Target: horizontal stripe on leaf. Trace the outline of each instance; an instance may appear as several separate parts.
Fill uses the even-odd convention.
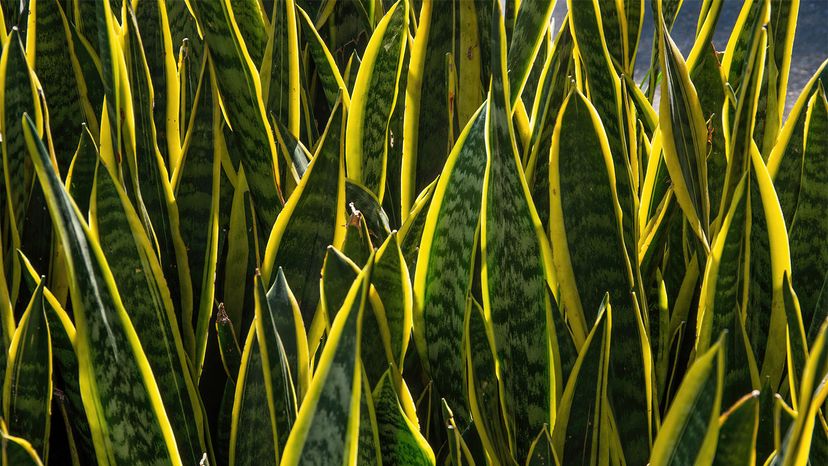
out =
[[[87,415],[90,419],[99,464],[114,460],[138,464],[181,464],[171,426],[163,407],[158,387],[134,329],[121,301],[101,248],[79,216],[77,209],[64,190],[52,167],[44,146],[35,133],[34,123],[24,115],[24,129],[27,145],[47,201],[49,210],[67,256],[73,307],[78,332],[76,345],[79,355],[81,388]],[[144,427],[138,430],[130,428],[137,421]]]

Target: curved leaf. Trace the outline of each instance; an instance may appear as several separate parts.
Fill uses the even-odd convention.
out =
[[[3,417],[8,423],[8,433],[28,440],[43,459],[48,459],[48,453],[51,419],[50,415],[52,394],[52,347],[50,339],[50,332],[43,301],[43,281],[42,279],[20,321],[11,343],[8,365],[3,386]]]
[[[360,359],[360,344],[361,324],[369,289],[373,260],[373,255],[351,287],[345,300],[334,321],[309,389],[299,411],[297,419],[291,432],[280,465],[287,466],[302,464],[324,465],[331,464],[352,464],[356,461],[359,435],[360,406],[362,374]]]
[[[653,466],[673,464],[687,464],[710,465],[714,459],[719,431],[719,418],[724,378],[724,354],[720,340],[693,362],[677,392],[654,443],[650,462]]]
[[[170,293],[155,254],[125,191],[118,185],[113,172],[101,160],[97,169],[90,208],[90,228],[107,259],[107,264],[116,283],[118,294],[129,307],[129,316],[155,378],[163,389],[161,396],[175,436],[179,452],[190,461],[197,463],[205,450],[203,419],[199,399],[185,354]]]
[[[380,444],[384,464],[391,465],[436,465],[434,453],[426,440],[420,433],[418,427],[411,422],[402,409],[391,378],[391,371],[386,371],[374,390],[373,396],[376,406],[376,413]]]
[[[389,132],[391,117],[397,104],[398,88],[407,41],[408,21],[409,16],[407,0],[402,0],[393,5],[378,24],[372,35],[364,54],[358,73],[349,109],[345,143],[348,177],[362,183],[377,195],[378,200],[383,201],[386,186],[388,158]]]
[[[118,462],[129,462],[136,464],[181,463],[170,423],[164,410],[158,386],[131,322],[122,303],[102,250],[80,218],[77,208],[68,196],[55,173],[41,140],[37,137],[34,124],[28,116],[24,116],[24,132],[29,152],[45,195],[51,216],[66,254],[71,293],[77,329],[77,348],[81,375],[80,380],[84,406],[90,421],[99,464]],[[132,429],[133,423],[140,423],[142,429]]]
[[[506,34],[499,8],[494,8],[492,19],[492,51],[493,75],[486,115],[487,163],[483,181],[481,228],[482,299],[485,313],[492,323],[500,377],[498,381],[514,455],[519,458],[526,457],[529,446],[543,424],[551,421],[551,399],[555,382],[552,376],[552,362],[558,353],[551,345],[547,323],[551,306],[546,292],[547,280],[551,280],[551,254],[542,226],[532,203],[517,150],[512,123],[506,65]]]
[[[482,180],[485,170],[485,120],[488,107],[484,105],[461,133],[437,183],[426,218],[416,261],[418,265],[414,276],[415,316],[414,337],[419,351],[441,397],[445,398],[461,423],[467,421],[463,390],[456,382],[461,378],[464,370],[464,362],[461,356],[463,325],[462,311],[465,307],[466,297],[471,285],[478,240],[479,212],[483,186]]]

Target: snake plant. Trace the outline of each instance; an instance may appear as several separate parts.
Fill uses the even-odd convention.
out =
[[[0,384],[0,466],[57,465],[497,465],[828,465],[828,210],[828,71],[824,62],[791,104],[787,98],[800,0],[745,0],[723,50],[713,44],[725,0],[567,0],[563,22],[551,19],[556,0],[0,0]],[[670,35],[678,14],[697,16],[693,45],[681,51]],[[640,44],[645,30],[653,30],[652,48]]]

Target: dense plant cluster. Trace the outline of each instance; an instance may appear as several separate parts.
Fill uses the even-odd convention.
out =
[[[824,63],[784,116],[799,0],[746,0],[723,52],[711,44],[724,0],[700,1],[695,41],[685,57],[669,36],[682,0],[568,0],[568,15],[559,25],[551,20],[555,0],[0,0],[0,137],[0,324],[2,400],[0,462],[4,465],[668,465],[828,465],[828,356],[824,294],[828,277],[828,115]],[[640,84],[632,78],[639,53],[652,63]],[[655,28],[653,48],[638,47],[645,26]],[[644,9],[651,9],[654,25],[644,24]]]

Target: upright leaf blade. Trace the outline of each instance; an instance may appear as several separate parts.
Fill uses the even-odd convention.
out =
[[[77,208],[68,196],[56,175],[43,145],[37,136],[34,124],[28,116],[24,116],[24,132],[28,149],[46,198],[49,210],[67,256],[67,263],[77,328],[77,348],[81,375],[80,380],[84,406],[89,417],[99,464],[111,464],[117,462],[131,462],[135,464],[182,464],[169,420],[164,410],[159,389],[131,322],[127,315],[100,247],[80,218]],[[140,422],[141,429],[132,429],[135,422]]]

